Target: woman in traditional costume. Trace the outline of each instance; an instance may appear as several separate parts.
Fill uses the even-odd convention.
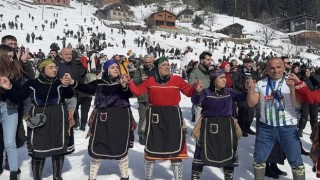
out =
[[[149,180],[152,179],[154,165],[156,160],[171,160],[171,163],[175,180],[182,180],[183,170],[182,159],[187,159],[187,155],[185,131],[185,127],[179,103],[181,99],[180,92],[189,97],[196,93],[196,87],[201,86],[201,82],[194,86],[191,86],[183,79],[179,76],[173,75],[170,74],[170,65],[168,61],[164,56],[154,62],[156,73],[155,77],[150,77],[141,84],[137,86],[131,81],[129,87],[134,95],[138,96],[148,92],[149,96],[150,107],[147,112],[146,123],[146,129],[145,134],[146,138],[145,153],[145,179]]]
[[[226,88],[226,77],[224,69],[220,69],[209,73],[210,80],[210,84],[209,88],[204,89],[199,93],[192,96],[192,103],[197,104],[201,104],[202,109],[201,113],[203,118],[198,121],[201,123],[200,130],[200,135],[196,147],[192,167],[192,180],[200,180],[200,178],[204,165],[216,167],[223,167],[225,178],[225,180],[233,180],[234,166],[236,166],[237,158],[237,153],[238,138],[234,119],[232,117],[232,107],[233,101],[246,101],[246,93],[236,91],[230,88]]]
[[[74,144],[71,127],[74,125],[69,120],[70,114],[64,100],[66,98],[70,98],[74,95],[72,89],[68,87],[69,84],[68,79],[64,78],[61,80],[56,78],[58,68],[52,59],[46,59],[41,62],[38,67],[40,74],[38,78],[26,82],[21,89],[15,84],[12,85],[6,77],[1,77],[1,86],[6,89],[8,97],[14,102],[18,102],[31,96],[31,106],[27,120],[28,127],[27,130],[27,143],[28,153],[32,158],[31,163],[34,180],[40,180],[42,177],[42,172],[46,157],[52,157],[53,177],[54,180],[62,180],[62,172],[64,161],[64,156],[73,152],[74,150]],[[32,124],[30,118],[42,113],[46,118],[45,124]]]
[[[89,133],[90,139],[89,141],[88,152],[91,158],[90,171],[90,180],[95,180],[100,166],[103,159],[113,159],[118,160],[118,162],[121,174],[121,180],[129,180],[128,171],[129,162],[128,153],[128,149],[133,146],[133,126],[131,125],[130,106],[129,98],[133,96],[126,83],[120,83],[120,71],[119,66],[113,59],[105,62],[103,67],[104,71],[102,79],[98,79],[87,84],[82,84],[77,81],[74,81],[70,76],[70,86],[86,94],[95,95],[95,103],[94,101],[95,108],[91,115],[89,124],[90,128]]]

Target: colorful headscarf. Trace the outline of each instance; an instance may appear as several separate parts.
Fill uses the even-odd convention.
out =
[[[209,73],[209,77],[210,79],[214,79],[219,76],[223,74],[225,74],[225,70],[223,69],[217,69],[219,70],[215,70]]]
[[[170,75],[165,77],[161,76],[159,73],[159,65],[164,62],[166,61],[169,62],[167,58],[165,57],[161,57],[157,59],[154,64],[156,72],[155,76],[157,83],[162,84],[163,84],[167,83],[170,79]]]
[[[55,61],[50,58],[51,59],[46,59],[41,62],[38,66],[38,68],[39,72],[43,71],[45,67],[52,63],[55,63]]]

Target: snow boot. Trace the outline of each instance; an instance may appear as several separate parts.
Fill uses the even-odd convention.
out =
[[[96,180],[97,174],[101,164],[101,161],[103,160],[99,159],[91,158],[90,165],[90,175],[89,180]]]
[[[192,180],[200,180],[201,174],[201,172],[192,170],[191,179]]]
[[[224,179],[227,180],[233,180],[234,174],[234,167],[225,167],[223,168],[224,174]]]
[[[118,163],[121,175],[121,180],[127,180],[129,179],[128,170],[129,162],[128,155],[124,157],[118,161]]]
[[[266,165],[265,163],[254,163],[254,180],[264,180]]]
[[[304,166],[300,166],[298,167],[292,167],[293,179],[294,180],[305,180],[305,170]]]
[[[18,176],[17,178],[18,174],[18,171],[11,171],[10,174],[10,180],[18,180]]]

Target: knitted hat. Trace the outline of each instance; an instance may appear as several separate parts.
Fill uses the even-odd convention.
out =
[[[107,72],[109,67],[114,64],[116,64],[116,61],[114,60],[109,60],[105,62],[103,66],[103,70],[106,72]]]
[[[51,59],[46,59],[41,62],[38,66],[38,70],[41,71],[47,66],[52,63],[55,63],[55,61],[50,58]]]
[[[228,65],[230,64],[226,61],[223,61],[221,65],[220,64],[220,69],[223,69]]]

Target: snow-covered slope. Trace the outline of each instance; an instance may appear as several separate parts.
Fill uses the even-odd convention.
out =
[[[64,29],[69,30],[77,31],[82,24],[86,30],[87,27],[93,27],[94,32],[105,32],[107,35],[107,41],[120,46],[106,49],[102,51],[110,57],[114,54],[126,54],[129,49],[138,55],[147,53],[145,48],[139,48],[133,42],[134,38],[143,36],[150,39],[150,43],[159,43],[161,47],[168,49],[175,48],[179,48],[183,50],[188,46],[193,47],[194,51],[198,55],[203,51],[209,49],[202,43],[198,44],[194,41],[196,37],[189,36],[190,41],[185,43],[186,35],[178,35],[177,39],[170,38],[164,39],[159,34],[167,34],[164,32],[157,32],[154,34],[144,34],[140,31],[126,31],[126,38],[115,30],[111,35],[111,29],[103,25],[102,22],[92,15],[96,9],[89,5],[84,5],[71,1],[71,8],[50,6],[32,5],[19,1],[2,0],[0,3],[0,14],[4,14],[0,24],[10,21],[15,22],[15,16],[19,14],[18,23],[23,23],[23,30],[10,29],[4,30],[1,29],[0,38],[9,34],[16,36],[19,44],[30,48],[31,52],[36,52],[41,48],[43,52],[48,53],[50,44],[56,41],[62,48],[62,42],[55,39],[58,35],[62,38]],[[66,157],[63,177],[67,180],[71,179],[84,180],[88,179],[90,158],[87,152],[88,139],[85,139],[86,132],[76,131],[75,134],[76,152]],[[254,136],[240,139],[239,148],[240,167],[235,170],[235,179],[248,180],[253,179],[252,169],[254,146]],[[136,142],[134,148],[129,151],[130,163],[130,179],[137,180],[144,179],[144,167],[143,153],[144,147]],[[119,171],[116,161],[104,161],[99,171],[98,179],[119,179]],[[25,180],[32,180],[32,173],[30,167],[30,157],[27,155],[26,146],[19,149],[19,159],[21,171],[20,179]],[[154,178],[168,180],[173,178],[169,162],[160,162],[155,166]],[[183,179],[190,179],[191,173],[191,165],[195,143],[191,136],[187,136],[189,159],[184,161],[184,174]],[[195,123],[191,123],[191,103],[190,99],[182,95],[181,108],[190,133],[194,124]],[[216,179],[223,179],[223,174],[220,168],[205,168],[202,177],[203,180]],[[137,20],[145,18],[148,13],[151,14],[155,8],[154,6],[141,7],[131,7],[135,12]],[[232,23],[233,18],[223,15],[217,15],[213,29],[218,29],[226,26]],[[235,21],[240,23],[245,26],[245,30],[249,32],[255,32],[259,24],[235,18]],[[315,175],[311,170],[312,164],[309,157],[303,156],[306,168],[307,180],[315,179]],[[230,53],[232,48],[224,55],[223,48],[227,44],[222,42],[222,46],[213,51],[213,57],[216,61],[226,55]],[[51,160],[48,158],[43,172],[44,180],[52,179]],[[309,123],[306,128],[302,143],[306,149],[310,149],[311,144],[308,137],[311,131]],[[44,38],[42,41],[36,40],[35,43],[26,43],[26,35],[33,32],[38,36],[40,35]],[[45,29],[43,32],[41,26],[47,19],[49,23],[57,18],[58,22],[55,29],[50,29],[50,24],[45,24]],[[138,120],[137,104],[136,99],[131,99],[133,114],[136,120]],[[290,167],[287,163],[279,167],[289,173],[287,177],[280,177],[283,179],[292,179]],[[273,49],[264,47],[260,44],[252,42],[254,46],[259,47],[268,53]],[[74,47],[77,43],[77,40],[72,38],[67,38],[67,44],[70,42]],[[0,177],[0,179],[8,179],[10,173],[6,170]],[[86,33],[83,42],[89,43],[90,34]],[[127,47],[123,49],[121,44],[122,39],[126,40]],[[235,43],[227,42],[228,47],[233,47]],[[29,17],[29,13],[34,17],[34,22]],[[238,56],[241,50],[236,50]],[[142,16],[138,16],[141,11],[143,12]],[[84,24],[84,18],[88,19]],[[35,26],[38,26],[38,30],[35,30]],[[53,16],[54,12],[58,17]],[[98,31],[95,29],[98,25]],[[202,32],[205,33],[213,33],[211,32]]]

